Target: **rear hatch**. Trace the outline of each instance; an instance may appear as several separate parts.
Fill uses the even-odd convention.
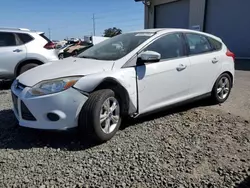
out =
[[[44,32],[38,32],[39,36],[43,38],[41,39],[45,42],[42,44],[42,48],[43,50],[39,51],[48,59],[46,60],[50,61],[58,60],[58,54],[56,50],[56,45],[46,36]]]
[[[44,32],[38,34],[40,35],[40,36],[47,41],[46,46],[45,44],[44,48],[49,49],[55,49],[56,45],[47,37],[46,36]]]

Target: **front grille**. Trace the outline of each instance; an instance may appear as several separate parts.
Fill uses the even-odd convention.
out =
[[[17,86],[16,87],[21,90],[23,90],[26,86],[25,85],[20,83],[21,82],[17,82]]]
[[[25,104],[21,101],[21,114],[23,119],[26,120],[32,121],[36,121],[36,119],[29,110]]]
[[[26,85],[22,84],[17,80],[15,80],[13,84],[14,84],[15,91],[16,90],[18,90],[20,92],[21,91],[26,87],[28,87]]]
[[[11,92],[13,104],[14,109],[18,115],[18,97],[12,92]]]

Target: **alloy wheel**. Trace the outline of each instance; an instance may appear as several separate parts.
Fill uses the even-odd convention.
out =
[[[63,53],[62,55],[61,53],[59,56],[59,59],[63,59],[64,57]]]
[[[105,100],[101,108],[100,115],[100,122],[101,128],[104,133],[109,134],[113,132],[118,124],[118,123],[120,119],[120,108],[119,103],[116,98],[112,97],[109,97],[109,98]]]
[[[223,100],[228,96],[230,89],[230,82],[228,78],[224,76],[222,77],[221,78],[218,84],[217,90],[217,94],[219,99]]]

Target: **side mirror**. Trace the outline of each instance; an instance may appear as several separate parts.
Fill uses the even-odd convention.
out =
[[[151,51],[145,51],[140,54],[138,56],[137,64],[140,65],[144,64],[145,63],[150,63],[159,62],[161,58],[161,54],[157,53],[159,52]]]

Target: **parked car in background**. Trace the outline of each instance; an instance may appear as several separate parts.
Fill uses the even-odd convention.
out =
[[[95,45],[110,38],[110,37],[95,36],[84,36],[84,41],[92,44]]]
[[[92,46],[104,41],[105,40],[109,39],[109,37],[92,36],[85,36],[84,39],[84,41],[79,40],[73,45],[68,48],[64,49],[64,54],[63,52],[64,59],[65,57],[76,56],[91,47],[93,47]]]
[[[79,42],[80,39],[78,38],[71,38],[67,41],[75,43],[78,42]]]
[[[39,129],[62,130],[78,127],[81,134],[88,134],[100,141],[106,141],[112,138],[119,128],[123,117],[130,116],[135,118],[177,104],[203,97],[208,97],[216,103],[222,103],[227,100],[234,82],[234,55],[218,37],[205,33],[191,30],[179,29],[149,29],[140,31],[125,33],[111,38],[93,46],[77,56],[69,58],[33,69],[19,76],[13,83],[11,89],[13,98],[14,112],[21,126]]]
[[[55,45],[60,42],[59,41],[59,40],[51,40]]]
[[[63,47],[61,44],[56,44],[55,49],[59,49]]]
[[[69,47],[65,49],[64,48],[64,52],[63,54],[64,58],[72,56],[76,56],[82,52],[83,52],[86,47],[90,47],[90,44],[92,47],[92,44],[84,41],[79,41]]]
[[[68,48],[74,45],[75,44],[66,44],[57,50],[58,56],[59,59],[63,59],[64,58],[64,54],[65,52],[64,51]]]
[[[45,36],[44,32],[30,31],[29,29],[17,28],[0,28],[0,79],[13,79],[19,75],[30,69],[48,62],[58,60],[57,54],[55,50],[55,46],[53,42],[52,42]]]
[[[54,42],[56,47],[54,48],[58,49],[62,48],[64,46],[68,43],[68,41],[62,40],[63,41],[53,40],[57,42]]]

